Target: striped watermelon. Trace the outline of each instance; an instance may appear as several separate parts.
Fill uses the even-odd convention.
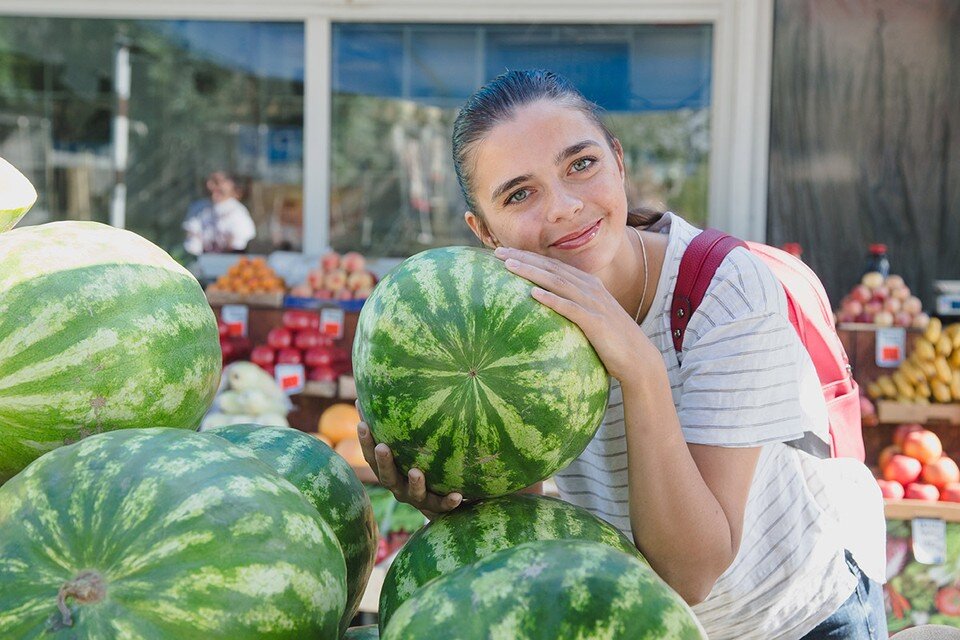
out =
[[[161,249],[134,233],[91,222],[60,222],[16,229],[0,234],[0,382],[0,484],[45,452],[94,433],[122,428],[157,426],[195,429],[211,403],[220,380],[221,361],[216,320],[197,280]]]
[[[118,431],[97,435],[46,454],[0,489],[0,638],[65,638],[172,639],[335,638],[346,600],[345,564],[333,531],[298,490],[247,451],[218,438],[182,430],[155,428]]]
[[[12,165],[0,157],[0,232],[8,230],[14,226],[27,212],[37,200],[37,192],[27,178]]]
[[[404,261],[380,282],[361,311],[353,350],[353,363],[360,406],[376,440],[390,445],[399,467],[405,472],[414,466],[423,470],[430,489],[442,495],[456,490],[466,497],[490,497],[508,494],[548,477],[578,456],[593,436],[605,411],[610,379],[591,345],[576,325],[531,298],[531,283],[513,274],[489,250],[463,247],[427,250]]]
[[[437,518],[416,532],[401,549],[388,570],[381,588],[379,606],[380,626],[382,630],[399,607],[424,585],[439,576],[478,561],[496,552],[529,542],[540,540],[576,539],[597,542],[630,554],[645,562],[636,547],[618,529],[583,509],[559,499],[531,494],[516,494],[508,496],[469,503]]]
[[[341,631],[345,630],[355,615],[373,567],[377,549],[377,528],[371,503],[362,484],[348,463],[325,444],[314,437],[298,430],[286,427],[263,427],[258,425],[246,424],[219,427],[206,432],[220,436],[235,444],[252,450],[257,457],[297,487],[317,509],[321,515],[331,526],[342,548],[347,567],[347,605],[341,621]]]
[[[638,640],[647,638],[661,640],[698,640],[706,637],[689,606],[645,564],[635,557],[596,542],[557,540],[527,543],[496,553],[478,562],[445,575],[428,584],[399,608],[380,636],[385,640],[416,640],[439,638],[446,640],[488,640],[494,638],[517,640]]]
[[[379,640],[379,630],[376,624],[349,628],[341,640]]]

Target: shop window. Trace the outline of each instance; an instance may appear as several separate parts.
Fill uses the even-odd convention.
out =
[[[205,196],[206,177],[216,169],[233,173],[240,201],[250,210],[257,233],[246,249],[253,252],[302,247],[302,201],[304,28],[303,23],[0,17],[0,155],[20,167],[36,186],[41,198],[21,224],[73,219],[109,222],[116,184],[113,161],[115,118],[118,112],[114,72],[119,47],[128,49],[130,78],[128,157],[125,175],[124,226],[161,245],[181,260],[187,260],[182,224],[190,206]]]
[[[428,247],[470,243],[474,239],[461,218],[466,205],[459,193],[451,159],[450,134],[459,105],[477,88],[506,69],[548,68],[563,74],[605,110],[605,119],[624,145],[630,205],[669,208],[700,224],[706,221],[709,155],[712,29],[709,25],[654,26],[570,25],[421,25],[336,23],[333,29],[330,243],[337,250],[359,249],[373,255],[404,257]]]

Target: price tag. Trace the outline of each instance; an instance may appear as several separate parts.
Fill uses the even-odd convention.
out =
[[[344,310],[340,308],[330,307],[320,309],[320,325],[319,330],[325,336],[336,339],[342,338],[344,331]]]
[[[902,327],[883,327],[876,330],[876,342],[875,353],[877,366],[882,367],[890,368],[899,366],[904,359],[906,339],[906,330]]]
[[[228,304],[221,307],[221,319],[228,326],[228,336],[242,336],[244,337],[248,335],[248,326],[249,310],[246,305]]]
[[[912,535],[912,549],[915,560],[920,564],[933,565],[939,565],[944,563],[946,559],[946,524],[944,520],[933,518],[916,518],[911,521]]]
[[[275,379],[279,387],[285,394],[290,395],[299,393],[304,390],[306,379],[304,368],[302,364],[279,364],[275,366]]]

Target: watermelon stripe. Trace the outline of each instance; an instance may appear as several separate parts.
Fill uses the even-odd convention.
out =
[[[0,582],[9,587],[0,593],[0,637],[26,637],[30,628],[42,630],[49,620],[60,620],[56,602],[57,589],[82,571],[96,570],[104,579],[109,598],[91,605],[68,600],[75,617],[73,632],[82,637],[131,637],[150,638],[193,637],[201,629],[210,638],[260,638],[335,637],[346,600],[345,571],[341,550],[331,529],[301,493],[249,453],[213,436],[174,429],[134,429],[98,435],[47,454],[0,488]]]

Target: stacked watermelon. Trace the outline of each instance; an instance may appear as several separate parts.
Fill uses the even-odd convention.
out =
[[[389,445],[401,470],[422,469],[430,489],[439,495],[456,491],[468,498],[503,496],[548,477],[577,457],[591,440],[605,412],[609,391],[609,378],[593,347],[575,324],[531,298],[531,283],[511,273],[489,250],[462,247],[427,250],[404,261],[379,283],[361,312],[353,348],[354,375],[361,409],[375,439]]]
[[[700,638],[700,628],[691,610],[681,598],[652,571],[634,546],[619,530],[579,507],[554,498],[530,495],[513,495],[470,503],[439,517],[413,535],[397,555],[384,580],[380,598],[380,630],[383,638],[408,639],[440,637],[468,640],[496,637],[524,640],[569,637],[625,639],[644,636],[647,631],[657,638]],[[450,620],[450,611],[456,611],[456,621]]]

